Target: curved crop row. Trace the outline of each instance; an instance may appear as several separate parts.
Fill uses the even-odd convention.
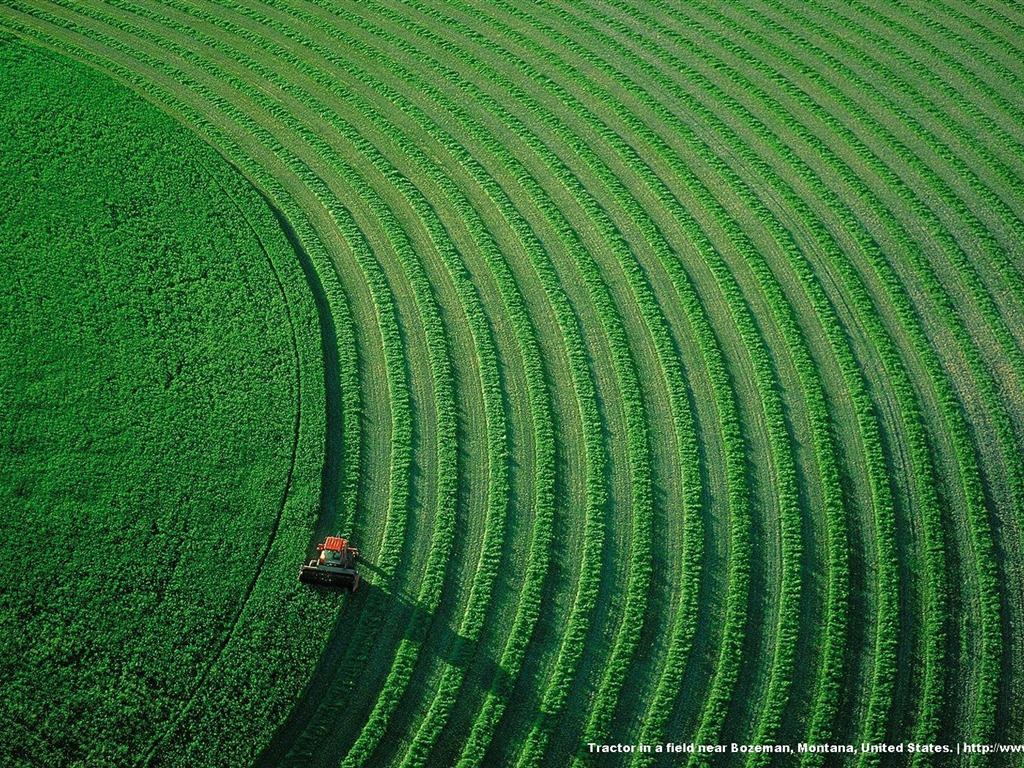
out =
[[[860,414],[861,427],[862,434],[869,435],[872,430],[877,434],[877,429],[872,426],[871,406],[865,395],[862,383],[852,385],[850,390],[862,393],[855,398]],[[844,373],[849,383],[852,377],[859,376],[856,365],[848,353],[842,354],[847,342],[840,334],[834,332],[830,334],[833,348],[845,361],[843,365]],[[881,451],[880,444],[875,444],[868,454],[873,457],[870,466],[874,467],[872,475],[877,478],[884,478],[885,473],[884,462],[881,458]],[[838,683],[837,669],[833,669],[831,676],[832,681],[824,687],[819,701],[826,702],[834,698],[835,687]],[[888,494],[883,485],[875,484],[876,509],[883,510],[891,506],[891,502],[885,501]],[[819,717],[825,712],[820,706],[815,713],[818,723],[826,723],[828,719]],[[823,735],[822,725],[812,726],[811,733]],[[822,303],[823,299],[819,297],[816,303],[819,312],[825,312]],[[802,269],[805,285],[809,279],[806,264]],[[836,331],[835,327],[826,321],[824,328]],[[802,259],[798,258],[793,261],[799,271]],[[841,652],[837,646],[832,647],[836,649],[832,658],[836,658]],[[805,221],[814,221],[813,216],[803,216]],[[742,184],[737,184],[734,180],[733,185],[742,188]],[[876,494],[884,491],[884,495],[880,497]],[[836,605],[843,606],[840,600]],[[831,694],[827,693],[831,689]]]
[[[577,149],[579,152],[581,147],[578,146],[574,148],[578,148]]]
[[[471,588],[471,603],[459,633],[458,647],[454,651],[456,660],[462,656],[479,635],[491,585],[496,574],[501,545],[500,532],[508,502],[508,491],[502,468],[506,465],[505,456],[505,439],[500,426],[504,418],[500,385],[497,380],[497,363],[492,354],[488,356],[486,344],[482,347],[479,340],[488,334],[486,323],[479,311],[473,317],[472,326],[476,342],[478,358],[482,361],[483,374],[490,378],[485,384],[485,394],[488,404],[488,431],[491,436],[488,460],[491,478],[488,484],[488,507],[497,519],[489,513],[486,523],[486,538],[481,556],[482,567],[477,570]],[[441,683],[441,691],[435,700],[441,707],[450,706],[452,699],[451,691],[457,689],[459,674],[450,666],[446,671]],[[431,232],[435,243],[450,265],[458,263],[450,250],[444,251],[446,241],[434,225]],[[471,309],[476,306],[463,276],[458,273],[457,268],[449,267],[457,278],[461,278],[460,291],[465,306]],[[418,206],[422,218],[427,221],[429,217],[421,200]],[[428,727],[436,731],[438,727],[437,723],[445,715],[434,715],[433,724]],[[422,750],[424,741],[419,739],[412,748]],[[406,187],[405,193],[411,200],[416,196]]]
[[[784,698],[785,681],[792,668],[792,649],[795,636],[796,603],[798,599],[799,569],[788,568],[783,579],[783,590],[785,597],[791,601],[791,607],[781,611],[782,621],[778,631],[779,645],[789,657],[778,657],[775,662],[778,673],[773,679],[773,686],[780,686],[768,696],[776,703],[774,713],[763,718],[760,742],[766,744],[768,736],[777,726],[781,713],[780,701]],[[798,525],[794,502],[788,515],[783,514],[784,559],[789,562],[799,559],[799,551],[795,538]],[[791,321],[790,311],[782,298],[776,295],[773,303],[776,308],[776,319],[785,325]],[[624,151],[622,142],[605,129],[603,137],[634,161],[638,156],[631,147]],[[665,239],[654,227],[653,221],[643,227],[648,243],[655,244],[662,243]],[[788,338],[793,349],[800,350],[798,334],[792,326],[787,326]],[[827,436],[827,420],[819,417],[817,436],[820,444]],[[808,359],[803,359],[800,366],[806,385],[811,383],[807,376],[813,376]],[[772,278],[761,271],[759,277],[763,289],[770,292],[773,286]],[[622,205],[632,208],[635,221],[642,222],[644,217],[628,199]],[[647,179],[648,184],[657,188],[657,184],[651,181],[653,174],[645,167],[638,172]],[[751,261],[756,253],[748,241],[744,254]],[[586,148],[578,144],[573,147],[580,155],[587,156]],[[617,183],[605,174],[604,181],[613,189]],[[515,38],[515,33],[507,28],[501,31],[509,38]],[[673,257],[665,251],[660,257],[663,261]],[[569,95],[563,91],[559,96],[564,100],[569,101]],[[621,202],[625,197],[625,192],[620,192],[617,197]],[[733,242],[742,243],[744,238],[736,237]],[[562,43],[563,51],[571,46],[567,43]],[[838,490],[838,477],[832,489]],[[549,54],[546,58],[558,62]],[[781,493],[784,500],[787,494]]]
[[[823,432],[821,427],[825,425],[824,421],[819,420],[818,425],[818,439],[821,440],[827,435],[827,429]],[[657,242],[662,239],[656,236],[649,236],[648,238],[649,242]],[[791,332],[790,335],[791,342],[795,344],[798,343],[793,332]],[[805,361],[803,368],[804,375],[810,371]],[[780,310],[780,314],[776,316],[780,318],[785,318],[785,314],[786,310]],[[768,282],[763,282],[762,285],[771,286],[770,278],[766,278]],[[503,30],[504,34],[511,36],[512,34],[507,30]],[[770,731],[774,726],[767,726],[765,731]],[[752,254],[752,248],[747,251],[748,256]],[[788,583],[792,584],[793,573],[791,572],[790,577],[791,581]],[[577,146],[576,149],[582,153],[583,150]],[[791,635],[793,633],[792,627],[788,630]],[[786,640],[790,640],[793,638],[784,636]],[[764,278],[764,272],[760,275]],[[833,511],[837,509],[837,507],[833,507]],[[778,714],[773,716],[777,718]],[[564,99],[565,94],[562,94]],[[792,549],[789,553],[792,554]],[[789,645],[788,641],[787,646]]]
[[[804,17],[801,24],[819,39],[828,41],[842,57],[822,51],[821,58],[847,77],[853,75],[852,68],[860,65],[864,72],[882,76],[943,131],[941,135],[888,95],[882,105],[888,114],[899,116],[899,121],[891,121],[883,127],[888,131],[907,130],[955,173],[951,176],[980,198],[973,209],[965,209],[966,202],[955,199],[949,204],[957,206],[957,215],[971,224],[972,236],[997,266],[1001,281],[1000,290],[1016,297],[1018,308],[1022,300],[1020,268],[1008,257],[1007,248],[1022,235],[1022,223],[1018,212],[979,177],[979,172],[995,175],[1002,183],[1003,195],[1019,186],[1020,176],[985,143],[975,140],[979,129],[998,139],[1000,150],[1013,152],[1022,149],[1021,143],[1001,130],[975,103],[943,81],[923,62],[898,49],[871,30],[857,24],[852,19],[846,20],[852,31],[860,35],[887,58],[880,60],[880,54],[870,55],[870,47],[853,45],[832,33],[813,18]],[[925,95],[895,69],[897,62],[950,101],[946,109]],[[776,33],[795,44],[793,33],[775,21],[772,26]],[[996,226],[996,233],[989,233],[977,219],[983,214]],[[984,162],[985,167],[977,171],[964,159],[974,155]],[[953,70],[962,67],[960,60],[943,60]],[[770,4],[779,13],[785,13],[785,6]],[[809,10],[823,12],[820,5],[811,4]],[[1014,238],[997,237],[1001,229]],[[956,144],[941,140],[947,136],[956,140]],[[863,83],[864,75],[857,74],[855,79]],[[936,191],[945,192],[944,183]]]
[[[450,708],[453,698],[453,692],[457,690],[462,675],[453,667],[448,667],[440,687],[441,693],[434,699],[442,709],[433,710],[434,714],[432,723],[420,727],[436,734],[445,718],[443,707]],[[481,626],[483,613],[481,603],[478,599],[476,607],[467,612],[467,617],[459,633],[461,643],[472,642],[479,633]],[[488,577],[493,580],[496,571],[500,540],[493,532],[499,526],[493,525],[489,528],[492,532],[482,558],[488,558]],[[535,544],[530,551],[535,555],[530,558],[531,565],[529,582],[533,584],[544,571],[544,559],[547,555],[543,548],[539,550]],[[539,514],[538,529],[536,535],[542,542],[550,539],[550,513],[542,510]],[[552,471],[553,449],[549,448],[545,453],[546,461],[539,462],[542,481],[545,475],[549,478]],[[421,755],[415,759],[420,760],[432,741],[432,737],[423,737],[414,742],[412,752]],[[487,244],[486,232],[481,236],[482,228],[477,226],[477,244],[484,248]],[[491,466],[498,467],[505,463],[501,454],[492,453]],[[533,361],[534,376],[532,389],[536,389],[539,366],[539,358]],[[512,315],[521,331],[524,320],[521,309]],[[536,359],[536,354],[532,340],[527,339],[523,345],[524,349],[530,350]],[[539,581],[532,591],[535,595],[532,601],[539,599]],[[499,397],[500,393],[493,384],[490,391],[493,397]],[[492,254],[491,265],[496,271],[500,268]],[[535,418],[535,424],[541,424],[548,420],[541,416]],[[443,177],[439,178],[435,175],[434,180],[442,184],[447,180]],[[447,185],[448,194],[452,194],[450,181]],[[536,410],[537,397],[534,392],[534,409]],[[498,484],[492,483],[490,487],[495,489]],[[491,507],[496,506],[496,501],[492,500]],[[510,291],[506,289],[506,294],[511,295]],[[550,500],[550,491],[546,492]],[[484,585],[483,590],[490,588]],[[534,612],[533,621],[537,618]],[[481,570],[476,578],[480,578]]]
[[[1020,502],[1024,488],[1024,472],[1009,415],[1000,399],[991,363],[982,358],[978,342],[972,336],[954,297],[942,283],[929,259],[918,253],[913,253],[910,260],[943,319],[944,323],[957,340],[960,351],[966,356],[974,378],[974,383],[984,398],[987,413],[993,421],[1013,498]],[[1024,382],[1024,357],[993,297],[986,288],[973,264],[975,252],[962,250],[954,237],[919,199],[913,208],[922,220],[931,222],[930,231],[956,274],[960,275],[967,286],[977,311],[984,319],[1020,382]],[[987,233],[981,222],[972,216],[963,203],[957,200],[949,204],[956,208],[957,222],[967,222],[985,252],[1004,266],[1010,262],[1008,254]],[[911,156],[909,160],[933,190],[943,197],[944,184],[934,171],[921,167],[921,163]],[[941,156],[958,170],[957,176],[972,181],[974,186],[980,185],[980,180],[962,168],[962,163],[956,155],[947,151]],[[905,156],[911,151],[881,127],[876,133]],[[1005,276],[999,290],[1017,292],[1022,283],[1016,275]],[[864,53],[851,50],[849,44],[839,40],[849,58],[865,57]],[[1004,206],[1002,213],[1004,219],[1021,224]],[[995,212],[1001,209],[987,196],[985,205]],[[852,85],[860,82],[847,70],[844,75]],[[834,38],[818,26],[813,26],[816,32]],[[960,131],[961,140],[967,141],[967,137]],[[887,100],[886,109],[895,107]],[[913,125],[913,121],[905,120],[902,124]],[[942,146],[933,146],[938,153]]]
[[[539,612],[542,581],[552,534],[551,529],[554,446],[549,419],[536,414],[534,422],[538,434],[537,525],[527,558],[529,563],[524,578],[524,595],[500,665],[510,676],[506,679],[513,680]],[[511,274],[478,219],[472,217],[476,242],[482,248],[495,275],[500,281],[505,299],[511,304],[510,315],[523,337],[522,348],[529,362],[532,394],[539,388],[544,376],[542,362],[532,337],[533,333]],[[473,764],[483,759],[483,752],[510,693],[509,684],[499,679],[494,683],[464,751],[462,763]],[[477,179],[488,185],[492,199],[498,199],[498,187],[476,166],[473,170]],[[433,178],[454,199],[462,194],[441,175]],[[476,163],[463,150],[461,160],[465,166],[472,168]],[[514,219],[519,215],[504,201],[503,212]],[[558,296],[561,289],[554,283],[549,283],[549,296]],[[449,150],[456,152],[461,148],[449,139],[443,140]],[[592,485],[597,474],[595,465],[591,462],[590,478]],[[592,397],[585,394],[587,388],[583,388],[583,402],[592,402]],[[526,230],[521,220],[516,226],[521,235]],[[596,423],[596,412],[591,412],[590,424]],[[582,375],[576,382],[579,387],[586,379]],[[586,433],[596,436],[597,430],[592,427]],[[533,252],[539,253],[539,242]],[[597,455],[597,450],[592,448],[592,455]],[[534,403],[541,397],[535,395]],[[567,313],[563,312],[563,323]]]
[[[968,260],[962,258],[965,254],[958,242],[959,238],[949,231],[927,205],[919,197],[912,208],[919,219],[927,224],[932,237],[938,239],[951,265],[961,276],[971,292],[971,296],[1020,378],[1024,376],[1020,349],[973,264],[975,252],[967,250]],[[895,149],[928,185],[929,190],[945,200],[955,213],[958,226],[966,223],[984,252],[1000,265],[1004,279],[999,291],[1018,291],[1022,283],[1016,274],[1007,275],[1005,271],[1012,263],[1005,250],[990,236],[982,223],[961,200],[946,193],[946,184],[933,169],[927,166],[883,124],[875,123],[873,135]],[[966,180],[983,195],[986,208],[1001,215],[1004,220],[1021,224],[1005,206],[992,198],[992,194],[953,152],[943,151],[944,145],[936,145],[934,138],[918,125],[914,136],[929,143],[956,172],[957,178]],[[950,302],[941,298],[947,291],[940,284],[932,266],[922,256],[917,256],[912,263],[926,282],[935,300],[944,305],[943,310],[948,318],[953,319]],[[873,61],[861,50],[855,49],[817,25],[805,24],[817,32],[835,41],[847,55],[847,60],[858,59]],[[868,86],[845,65],[832,58],[831,62],[842,75],[842,81],[866,91]],[[855,114],[863,112],[844,94],[836,99]],[[876,97],[888,114],[897,113],[897,107],[888,99]],[[815,74],[811,74],[812,79],[825,84],[823,89],[832,94],[835,88]],[[973,139],[962,129],[956,133],[964,143]],[[918,124],[908,117],[900,123],[912,128]],[[788,64],[795,64],[790,54],[786,54]]]
[[[998,674],[998,607],[992,590],[995,584],[994,576],[990,571],[993,561],[983,553],[989,550],[985,543],[987,525],[974,450],[950,385],[920,327],[916,312],[910,306],[903,287],[886,258],[876,247],[865,252],[871,255],[875,271],[879,270],[891,300],[898,309],[902,327],[911,332],[915,349],[928,367],[929,376],[935,385],[946,416],[949,433],[954,442],[962,469],[961,478],[964,484],[972,530],[972,544],[980,569],[981,589],[990,596],[982,600],[984,649],[982,656],[982,692],[978,697],[982,703],[975,721],[977,731],[984,734],[991,728],[984,721],[990,721],[994,711],[995,679]],[[904,248],[912,254],[917,247],[893,221],[889,226]],[[863,188],[863,182],[847,168],[843,173],[846,180]],[[827,160],[832,159],[831,152],[819,145],[820,157]],[[887,209],[877,205],[874,210],[883,218],[887,218]],[[898,180],[889,175],[890,183],[898,186]],[[833,125],[833,129],[840,134],[844,133],[840,127]],[[800,126],[794,126],[794,130],[805,130]]]
[[[644,500],[650,496],[647,492],[635,494],[637,498],[636,507],[642,509],[645,502]],[[633,421],[634,427],[632,431],[636,434],[636,429],[642,426],[642,421],[634,414]],[[642,534],[645,530],[644,526],[640,526],[635,533]],[[639,475],[639,470],[634,473]],[[634,456],[636,452],[636,448],[634,448]],[[638,463],[638,466],[642,466],[642,463]],[[597,282],[592,284],[596,286]]]
[[[635,490],[634,495],[636,500],[635,505],[638,511],[638,519],[643,520],[643,516],[639,514],[643,509],[646,500],[649,496],[643,484],[643,480],[639,479],[634,481],[639,483],[640,490]],[[638,448],[635,443],[632,452],[634,457],[632,466],[636,467],[633,476],[642,478],[642,471],[645,463],[637,457]],[[635,435],[639,429],[642,429],[643,421],[639,418],[634,410],[632,421],[632,427],[628,426],[629,432]],[[634,538],[639,540],[645,535],[646,525],[641,523],[634,530]],[[641,611],[634,610],[629,615],[633,621]],[[633,592],[642,593],[645,589],[642,583],[639,588],[634,588]],[[633,598],[628,596],[627,605],[628,612]],[[611,311],[609,305],[605,304],[605,312]],[[632,365],[627,360],[621,365]],[[593,282],[592,286],[597,287],[599,283]],[[614,349],[614,342],[611,343]],[[628,425],[630,420],[628,415]]]
[[[556,295],[560,290],[557,286],[557,284],[551,284],[550,291],[551,295]],[[489,719],[494,717],[493,710],[484,715],[480,717],[486,717],[489,721]],[[590,429],[588,432],[590,434],[596,434],[597,430]],[[594,475],[597,473],[592,470],[590,474]],[[592,541],[593,537],[588,537],[588,541]],[[545,271],[541,271],[542,275],[549,272]],[[472,743],[476,740],[471,738],[470,743]],[[586,401],[590,398],[587,398],[583,401]],[[594,451],[590,454],[593,455]],[[522,626],[528,626],[527,624]],[[587,568],[586,564],[584,567]],[[520,653],[522,651],[517,651]],[[590,465],[593,467],[593,464]],[[596,416],[596,412],[594,415]],[[536,616],[535,619],[536,622]]]

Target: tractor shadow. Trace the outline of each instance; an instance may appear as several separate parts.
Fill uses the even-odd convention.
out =
[[[339,764],[368,720],[391,671],[401,647],[418,649],[417,661],[406,688],[408,694],[400,700],[390,720],[401,723],[415,711],[417,703],[434,695],[414,686],[436,682],[436,671],[447,666],[459,668],[464,677],[457,697],[478,703],[490,690],[505,698],[510,698],[515,679],[474,640],[465,637],[420,604],[414,595],[394,586],[394,582],[376,565],[362,558],[356,564],[363,578],[355,594],[335,587],[307,585],[328,614],[336,612],[333,630],[308,684],[277,733],[254,764],[259,768],[296,764],[311,766]],[[395,743],[384,739],[379,750],[394,749]]]

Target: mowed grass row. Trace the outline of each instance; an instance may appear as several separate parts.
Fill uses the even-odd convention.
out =
[[[605,679],[605,680],[614,679],[614,677],[610,677],[606,676]]]
[[[532,546],[530,552],[531,565],[526,572],[528,600],[524,599],[509,641],[502,658],[501,670],[497,675],[480,716],[475,725],[462,760],[479,761],[479,756],[473,757],[478,749],[485,746],[489,737],[485,734],[491,732],[510,692],[509,688],[515,679],[504,677],[520,663],[531,626],[536,622],[540,585],[534,578],[544,571],[534,568],[534,564],[543,560],[536,551],[537,546]],[[592,445],[589,437],[598,438],[597,414],[593,409],[593,395],[587,395],[587,378],[580,377],[577,386],[583,394],[583,409],[587,416],[588,445]],[[539,270],[551,295],[558,298],[560,291],[549,270],[542,265]],[[490,265],[499,275],[507,270],[491,244],[487,249]],[[564,327],[572,328],[576,323],[563,300],[561,304]],[[596,485],[600,465],[591,460],[588,464],[594,469],[588,473],[592,485]],[[545,528],[538,527],[538,545],[543,541],[550,543],[551,532]],[[522,220],[506,203],[502,208],[513,211],[510,216],[522,232]],[[596,458],[600,452],[595,446],[589,454]],[[540,258],[539,244],[533,251],[534,258]],[[493,181],[484,174],[483,179],[494,187]],[[585,553],[585,567],[592,562]],[[585,370],[585,366],[575,366],[574,370]],[[576,360],[582,360],[582,353],[577,353]],[[486,239],[481,237],[481,244],[487,246]],[[593,534],[591,527],[588,522],[588,533]]]
[[[863,412],[863,410],[861,409],[862,414]],[[878,466],[878,464],[875,465]]]
[[[639,419],[634,416],[632,421],[633,425],[631,429],[632,433],[636,434],[641,427],[642,423]],[[603,282],[591,279],[588,286],[593,290],[598,290],[603,286]],[[611,317],[613,313],[605,298],[605,304],[602,313],[605,317]],[[635,473],[639,474],[643,467],[644,458],[638,459],[634,458],[633,465],[640,467]],[[624,370],[628,370],[628,368],[631,364],[628,359],[619,357],[620,364]],[[625,349],[621,340],[617,346],[620,349]],[[642,507],[643,505],[634,501],[634,505]],[[599,292],[596,297],[599,302],[601,299]],[[564,223],[555,221],[564,228]],[[636,449],[634,449],[634,456],[638,455]],[[582,251],[576,250],[582,256]],[[637,384],[632,384],[634,389]]]
[[[632,216],[635,222],[640,220],[640,227],[645,225],[635,206],[630,205],[632,201],[622,193],[621,186],[616,191],[619,204],[628,210],[631,206],[633,210]],[[571,145],[575,151],[588,160],[592,167],[600,162],[588,151],[581,141],[575,141]],[[531,97],[527,96],[523,93],[517,91],[513,93],[521,103],[530,103]],[[626,258],[624,249],[620,249],[619,259],[625,261]],[[606,173],[603,182],[607,185],[609,177]],[[566,99],[569,94],[563,93],[559,95]],[[597,169],[600,174],[603,169],[598,165]],[[605,237],[612,237],[610,231]],[[566,134],[563,133],[562,139],[566,139]],[[652,228],[648,223],[648,232]],[[610,184],[615,185],[614,178]],[[539,136],[544,134],[540,131],[538,131]],[[509,84],[504,84],[507,88]],[[556,124],[554,120],[551,124]],[[785,491],[782,496],[785,497]],[[493,75],[491,79],[495,79]],[[726,672],[726,680],[728,674]]]
[[[1000,274],[989,266],[992,261],[1006,263],[1011,250],[987,232],[973,216],[965,212],[955,217],[950,232],[938,227],[937,248],[948,254],[946,272],[958,276],[949,278],[931,267],[942,267],[937,260],[925,261],[919,269],[923,282],[942,315],[944,324],[955,339],[974,380],[959,383],[960,394],[979,430],[978,446],[989,454],[988,463],[1002,464],[1003,468],[992,477],[994,498],[1000,507],[1016,508],[1022,498],[1019,485],[1022,475],[1018,451],[1014,449],[1020,429],[1019,410],[1012,405],[1019,400],[1020,372],[1020,352],[1012,332],[1015,307],[1008,305],[1007,297],[1017,292],[1021,281],[1012,275],[988,293],[981,277]],[[971,150],[937,146],[933,137],[927,137],[938,155],[955,167],[962,165],[958,153]],[[1016,526],[1012,518],[1004,522],[1012,528],[997,540],[997,546],[1015,551],[1019,536],[1012,531]],[[965,223],[977,236],[978,246],[961,251],[954,239],[962,239]],[[1020,624],[1020,608],[1011,597],[1006,603],[1011,612],[1008,631],[1012,638],[1020,634],[1012,628]],[[958,168],[956,178],[978,181],[976,176]],[[998,212],[1006,207],[984,202],[983,209]],[[1014,594],[1015,575],[1008,573],[1010,595]],[[962,361],[950,364],[953,372],[965,366]],[[969,290],[970,301],[960,301],[960,295]],[[1014,656],[1020,657],[1019,644],[1015,643]],[[1010,701],[1013,695],[1004,694],[1002,702]],[[1010,218],[1007,224],[1019,224],[1019,219]],[[1005,718],[1010,708],[1002,703]],[[962,287],[953,281],[962,276]],[[1005,374],[1007,368],[1014,373],[1012,377]],[[999,231],[998,225],[992,224],[993,232]],[[983,145],[978,153],[987,153]],[[985,258],[994,253],[995,259]],[[987,328],[992,336],[984,335]]]
[[[1021,168],[1014,46],[974,3],[938,3],[950,30],[917,11],[858,4],[842,11],[856,43],[835,33],[826,4],[759,1],[751,13],[727,2],[673,3],[495,3],[484,10],[460,2],[288,3],[241,8],[177,0],[80,8],[42,1],[11,6],[16,28],[116,73],[195,126],[267,191],[308,249],[338,322],[334,436],[325,471],[325,517],[365,538],[373,592],[346,601],[315,680],[262,758],[264,764],[564,764],[587,761],[583,742],[696,741],[1013,739],[1012,692],[1021,687],[1020,520],[1024,474],[1015,446],[1021,431]],[[946,62],[952,44],[978,55]],[[776,764],[758,755],[729,764]]]
[[[490,549],[491,551],[487,553],[487,557],[494,558],[496,553],[494,551],[495,546],[498,541],[497,534],[492,538],[492,542],[490,542]],[[497,482],[491,483],[488,487],[497,488],[497,493],[499,497],[499,504],[506,502],[501,496],[501,483]],[[492,463],[495,465],[504,466],[504,461],[496,461]],[[492,388],[492,392],[498,392],[497,384]],[[493,524],[492,525],[493,528],[498,527],[497,525]],[[391,683],[395,679],[392,674],[392,678]],[[358,749],[358,741],[356,745]],[[479,609],[476,610],[479,612]],[[384,689],[387,690],[387,687]],[[492,570],[493,573],[493,567]]]
[[[784,673],[781,677],[781,679],[778,677],[775,678],[776,681],[780,681],[781,686],[785,686],[784,679]],[[795,568],[791,572],[791,576],[792,578],[792,573],[797,571],[799,569]],[[779,697],[779,695],[773,696],[777,701]],[[565,45],[560,46],[561,50],[564,50]],[[652,238],[650,239],[656,242],[658,239],[656,238]],[[766,730],[770,730],[772,726],[768,726]],[[787,646],[787,648],[792,648],[792,646]],[[784,661],[781,666],[784,667]],[[791,614],[791,622],[792,620],[792,612]],[[763,738],[764,733],[762,733]],[[619,143],[622,144],[622,142]],[[791,552],[792,555],[792,549]],[[769,718],[770,720],[770,715]]]

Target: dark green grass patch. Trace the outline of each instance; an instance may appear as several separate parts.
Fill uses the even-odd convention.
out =
[[[0,37],[0,656],[0,765],[92,765],[164,762],[166,741],[176,728],[245,717],[242,748],[211,756],[208,765],[244,763],[268,736],[309,673],[324,630],[309,627],[315,610],[331,610],[336,598],[299,591],[294,578],[316,513],[323,445],[323,383],[315,315],[298,263],[266,204],[218,156],[136,95],[83,67]],[[262,632],[265,656],[240,658],[229,641],[248,600],[243,626]],[[219,715],[204,704],[227,679],[242,705]],[[290,542],[291,558],[270,555],[275,540]],[[246,666],[243,685],[229,667]],[[278,647],[289,659],[279,669]]]

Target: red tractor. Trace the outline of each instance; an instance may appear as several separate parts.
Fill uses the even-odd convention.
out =
[[[360,575],[354,566],[359,553],[358,549],[350,546],[348,540],[341,537],[329,536],[322,544],[318,544],[319,557],[301,568],[299,578],[301,582],[306,583],[346,587],[351,592],[356,592],[360,582]]]

